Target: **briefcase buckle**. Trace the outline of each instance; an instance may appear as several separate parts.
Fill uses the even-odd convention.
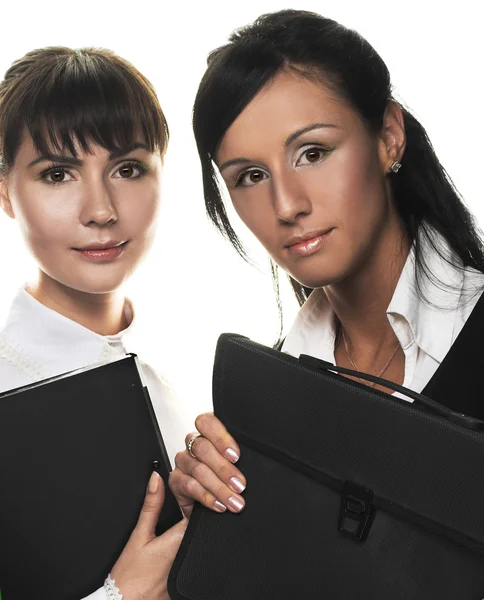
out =
[[[346,481],[343,486],[338,524],[338,530],[344,534],[353,537],[359,541],[365,541],[367,537],[373,521],[375,513],[373,506],[373,491],[348,481]]]

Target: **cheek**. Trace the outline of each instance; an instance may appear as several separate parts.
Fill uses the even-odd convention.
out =
[[[23,189],[17,189],[12,201],[17,221],[22,234],[26,241],[34,250],[52,247],[71,238],[78,219],[74,198],[59,193],[55,195],[50,191],[39,190],[37,185],[35,190]]]
[[[136,189],[132,189],[124,198],[120,198],[117,209],[121,228],[134,237],[150,237],[153,233],[159,211],[160,191],[159,185],[151,184]]]
[[[277,223],[269,192],[261,186],[260,188],[237,193],[231,193],[232,203],[237,214],[246,227],[250,230],[263,246],[270,250],[271,240],[276,232]]]
[[[309,169],[304,178],[307,194],[312,199],[313,209],[320,213],[320,219],[324,225],[337,225],[343,231],[350,235],[356,235],[364,229],[363,224],[374,220],[383,210],[385,203],[385,190],[377,157],[368,151],[368,146],[355,145],[336,154],[319,168]]]

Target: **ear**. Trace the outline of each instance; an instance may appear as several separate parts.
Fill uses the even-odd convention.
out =
[[[406,142],[406,137],[403,113],[401,108],[396,101],[390,100],[385,111],[382,128],[380,134],[379,154],[383,172],[390,173],[390,166],[394,161],[401,162],[405,150]]]
[[[0,205],[5,214],[11,218],[15,220],[15,216],[11,202],[8,191],[7,181],[6,177],[2,177],[4,178],[0,178]]]

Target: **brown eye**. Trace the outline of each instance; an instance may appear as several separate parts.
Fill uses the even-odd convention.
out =
[[[69,182],[75,180],[66,168],[62,167],[53,166],[40,173],[39,178],[41,180],[48,184],[54,185],[57,184]]]
[[[119,169],[119,173],[122,178],[129,178],[133,177],[134,171],[134,167],[131,165],[125,165]]]
[[[322,155],[322,151],[315,148],[305,151],[305,155],[308,162],[312,163],[317,162],[321,159]]]
[[[268,177],[266,173],[260,169],[255,169],[255,168],[248,171],[243,172],[239,177],[236,183],[236,187],[240,185],[246,187],[255,185],[263,181]]]
[[[249,173],[249,178],[252,183],[259,183],[263,178],[263,173],[260,171],[254,170]]]
[[[56,170],[52,170],[49,174],[51,182],[58,183],[63,182],[65,179],[65,171],[64,171],[60,169],[54,169]]]
[[[138,161],[131,161],[117,166],[112,176],[116,179],[120,178],[129,179],[136,179],[140,178],[148,172],[149,168],[147,165]]]
[[[311,147],[306,147],[306,149],[301,149],[301,153],[298,158],[296,162],[296,166],[307,166],[311,164],[318,164],[327,158],[332,151],[332,149],[327,149],[316,146]]]

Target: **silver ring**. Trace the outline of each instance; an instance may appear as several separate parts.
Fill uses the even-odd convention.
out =
[[[186,447],[190,455],[194,458],[198,460],[196,456],[194,454],[192,450],[192,447],[195,440],[199,437],[201,437],[200,434],[196,434],[189,439],[186,445]]]

